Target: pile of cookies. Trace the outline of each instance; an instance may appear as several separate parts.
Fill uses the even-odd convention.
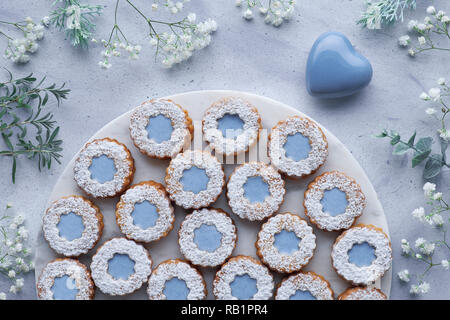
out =
[[[92,250],[101,238],[104,226],[102,213],[92,201],[83,196],[71,195],[55,201],[47,210],[43,218],[43,234],[49,245],[61,257],[47,264],[38,279],[37,290],[39,299],[94,299],[95,287],[109,295],[128,295],[146,284],[149,299],[198,300],[207,297],[206,284],[199,268],[218,268],[213,284],[213,293],[216,299],[271,299],[286,300],[335,299],[328,281],[316,273],[302,271],[312,258],[316,247],[316,236],[310,224],[324,231],[340,231],[331,251],[332,264],[338,275],[354,286],[339,295],[337,299],[386,299],[385,295],[372,285],[391,267],[392,252],[388,236],[380,229],[371,225],[354,224],[363,213],[367,201],[357,182],[342,172],[332,171],[322,173],[309,184],[304,194],[303,208],[308,221],[290,212],[278,213],[286,192],[284,179],[302,179],[316,172],[326,161],[328,154],[327,139],[319,126],[310,119],[294,116],[281,121],[271,129],[267,147],[270,164],[262,162],[248,162],[237,166],[227,180],[222,166],[218,159],[245,153],[258,141],[262,125],[257,108],[242,98],[228,97],[214,103],[205,113],[202,120],[203,138],[215,153],[189,149],[193,137],[194,127],[187,111],[171,100],[151,100],[136,108],[130,118],[130,134],[136,148],[150,158],[170,159],[163,185],[155,181],[143,181],[133,185],[135,162],[127,146],[112,138],[97,139],[86,144],[75,161],[74,178],[78,186],[89,198],[100,199],[119,197],[115,210],[116,222],[123,236],[106,241],[97,249],[88,268],[76,259]],[[178,246],[186,260],[170,259],[153,268],[151,253],[142,244],[160,240],[171,232],[175,223],[174,204],[188,211],[178,231]],[[234,219],[263,222],[255,243],[257,258],[248,256],[232,256],[238,239]],[[211,206],[224,191],[233,214]],[[288,275],[275,289],[272,271]]]

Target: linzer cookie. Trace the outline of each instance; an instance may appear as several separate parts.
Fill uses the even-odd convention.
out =
[[[300,178],[311,174],[318,170],[319,167],[323,165],[328,155],[328,146],[326,138],[319,126],[311,120],[297,116],[292,116],[274,126],[269,136],[268,151],[269,157],[273,166],[282,173],[291,178]]]
[[[371,285],[378,279],[391,267],[392,259],[392,251],[389,239],[385,233],[380,228],[370,225],[360,224],[343,232],[336,240],[332,248],[331,258],[333,267],[341,277],[355,285]]]
[[[252,221],[258,220],[259,221],[271,216],[278,210],[283,201],[285,193],[285,185],[281,176],[273,166],[258,162],[250,162],[237,167],[231,175],[227,185],[227,192],[228,202],[234,214],[238,215],[240,218]]]
[[[204,140],[207,141],[217,154],[232,155],[236,155],[240,153],[245,152],[253,145],[257,142],[259,135],[259,131],[261,128],[261,118],[256,108],[248,102],[241,98],[233,97],[229,97],[215,102],[205,113],[203,117],[203,128]]]
[[[328,281],[321,276],[313,272],[299,272],[288,277],[282,280],[276,292],[275,299],[278,300],[334,300],[333,296],[334,296],[333,292]]]
[[[217,300],[267,300],[272,298],[274,286],[273,277],[267,268],[254,258],[246,256],[237,256],[229,259],[216,274],[213,284],[213,292]]]
[[[141,242],[149,242],[156,241],[165,236],[173,229],[173,224],[175,220],[174,211],[164,187],[159,183],[152,181],[145,181],[130,187],[121,197],[116,207],[116,221],[121,231],[127,238]]]
[[[134,161],[129,151],[126,146],[114,139],[106,138],[95,140],[86,144],[79,154],[74,165],[74,179],[80,188],[89,195],[95,198],[109,198],[114,197],[122,193],[129,185],[132,182],[135,170]]]
[[[192,214],[187,215],[185,219],[182,223],[179,232],[179,243],[182,254],[195,265],[206,267],[212,267],[220,265],[233,253],[237,239],[237,231],[232,219],[222,209],[208,208],[204,208],[199,210],[194,210]]]
[[[152,261],[148,252],[143,246],[138,244],[133,241],[122,238],[113,238],[103,244],[92,258],[91,268],[92,276],[95,284],[103,293],[111,295],[125,295],[133,292],[140,288],[147,281],[151,271]]]
[[[336,231],[350,228],[358,217],[362,215],[366,204],[366,200],[359,185],[355,180],[340,172],[334,171],[332,172],[326,172],[315,178],[315,180],[309,184],[307,190],[305,191],[303,204],[305,209],[305,215],[319,228],[325,231]]]
[[[284,273],[289,273],[298,271],[307,264],[313,256],[316,245],[316,238],[311,227],[306,222],[298,216],[291,213],[282,213],[270,218],[262,226],[257,238],[255,245],[257,250],[257,254],[263,262],[273,270]]]
[[[64,259],[57,259],[50,262],[43,269],[37,283],[37,295],[40,300],[93,300],[95,291],[89,270],[82,264],[76,260],[66,258]]]
[[[66,256],[78,256],[86,253],[96,245],[102,234],[103,226],[103,217],[98,207],[84,197],[72,195],[74,196],[64,197],[52,203],[44,215],[43,220],[43,234],[50,247],[59,254]]]
[[[338,296],[338,300],[387,300],[387,298],[385,294],[379,289],[372,286],[368,286],[370,287],[356,287],[350,288],[345,291]]]
[[[196,209],[206,207],[215,202],[221,193],[225,183],[225,177],[222,166],[216,158],[207,152],[188,150],[177,155],[170,163],[166,171],[165,181],[170,198],[178,205],[186,209]]]
[[[150,157],[163,159],[172,158],[188,146],[193,137],[193,127],[191,118],[189,117],[188,112],[179,105],[170,100],[162,99],[148,101],[136,108],[133,112],[130,119],[130,135],[136,147],[144,154]]]
[[[158,265],[153,271],[150,277],[148,284],[147,292],[150,300],[202,300],[206,298],[207,291],[206,288],[206,284],[200,272],[187,262],[177,259],[170,260],[167,260]]]

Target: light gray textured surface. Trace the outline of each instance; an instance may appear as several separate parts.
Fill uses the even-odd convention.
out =
[[[291,21],[278,29],[265,25],[259,17],[250,22],[243,20],[233,1],[191,0],[184,12],[195,11],[200,20],[211,16],[220,25],[209,48],[196,53],[190,61],[167,71],[154,61],[153,54],[148,44],[141,40],[147,26],[123,5],[119,18],[122,26],[144,46],[140,60],[114,59],[112,68],[106,72],[99,69],[100,46],[85,51],[73,48],[60,32],[50,28],[31,62],[23,66],[16,66],[4,60],[0,63],[18,74],[24,75],[32,71],[39,76],[47,75],[49,81],[58,83],[65,82],[72,91],[68,100],[58,110],[54,105],[55,118],[61,126],[60,137],[64,139],[63,165],[41,173],[36,170],[35,163],[19,162],[16,185],[10,183],[10,159],[0,159],[0,195],[0,207],[11,201],[26,217],[32,244],[41,223],[40,219],[53,186],[65,165],[90,136],[111,120],[149,98],[193,90],[214,89],[229,89],[245,91],[267,96],[297,108],[320,122],[332,132],[350,149],[367,173],[379,195],[389,223],[394,251],[394,274],[405,268],[415,271],[423,270],[423,264],[402,258],[398,244],[403,237],[414,241],[421,233],[430,238],[439,236],[437,232],[412,220],[410,213],[413,209],[424,204],[421,169],[410,169],[410,157],[392,157],[387,141],[376,140],[371,136],[384,127],[394,128],[407,137],[416,127],[419,135],[432,135],[438,124],[423,113],[427,105],[418,98],[421,92],[435,85],[436,79],[443,76],[450,79],[450,65],[447,53],[433,52],[411,59],[397,45],[397,38],[406,32],[406,24],[375,32],[360,29],[354,22],[364,6],[363,1],[333,0],[299,1],[295,16]],[[374,71],[374,77],[369,87],[357,95],[344,99],[324,101],[310,97],[306,92],[304,76],[308,52],[314,41],[322,33],[331,30],[340,31],[346,34],[359,51],[371,61]],[[2,1],[0,5],[0,19],[17,20],[30,16],[37,20],[48,13],[52,1]],[[427,279],[431,284],[431,293],[419,298],[450,299],[450,279],[448,271],[437,268]],[[106,37],[113,22],[113,1],[109,1],[103,17],[98,19],[98,38]],[[408,18],[423,19],[426,6],[431,4],[450,13],[450,4],[447,0],[433,1],[420,1],[416,12],[408,14]],[[410,299],[409,289],[393,278],[391,299]],[[28,274],[23,292],[16,298],[35,299],[33,274]],[[447,169],[436,182],[441,190],[448,190],[450,173]],[[7,291],[10,285],[3,277],[0,281],[0,291]],[[149,1],[135,0],[142,6]],[[105,3],[105,1],[90,1],[90,3]],[[6,45],[2,38],[1,47]]]

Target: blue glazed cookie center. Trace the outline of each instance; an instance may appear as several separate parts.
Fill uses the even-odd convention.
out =
[[[244,192],[244,196],[251,202],[249,203],[264,202],[266,197],[270,195],[269,188],[268,184],[265,182],[261,176],[252,176],[254,177],[249,177],[243,186]]]
[[[179,277],[175,277],[168,280],[166,281],[164,286],[163,293],[166,297],[167,300],[187,300],[188,295],[190,291],[190,290],[187,286],[185,281],[178,278]]]
[[[194,229],[194,242],[200,250],[211,252],[213,252],[220,247],[222,238],[222,234],[217,230],[216,226],[212,225],[202,224],[199,228]]]
[[[114,163],[114,160],[110,158],[105,155],[102,155],[98,157],[94,157],[90,166],[89,165],[89,170],[91,174],[91,179],[96,180],[100,183],[104,183],[113,180],[117,170]]]
[[[236,114],[225,114],[223,117],[218,120],[218,128],[222,133],[223,137],[234,139],[243,132],[244,125],[244,121]]]
[[[256,279],[252,278],[247,274],[242,275],[236,275],[234,279],[230,284],[232,296],[233,296],[241,300],[248,300],[252,298],[257,292],[257,283]]]
[[[159,216],[156,206],[152,204],[149,201],[145,200],[139,203],[135,203],[133,212],[130,214],[133,219],[133,224],[143,229],[147,229],[147,228],[155,226],[157,220]]]
[[[201,169],[193,165],[191,168],[184,170],[180,181],[185,191],[190,191],[197,194],[201,191],[206,190],[209,180],[209,178],[206,173],[205,169]]]
[[[301,239],[298,238],[294,232],[283,229],[281,232],[275,234],[274,237],[275,238],[274,245],[278,252],[284,254],[291,254],[296,251],[298,250]]]
[[[135,262],[126,254],[114,254],[113,258],[108,261],[108,272],[115,280],[120,279],[126,280],[136,271],[134,270]]]
[[[285,151],[286,157],[287,157],[295,161],[299,161],[307,158],[311,149],[311,147],[309,139],[300,133],[295,133],[297,134],[287,136],[287,140],[283,147]]]
[[[324,196],[320,201],[322,205],[322,211],[332,216],[336,216],[340,214],[345,213],[348,203],[346,193],[337,188],[332,188],[334,189],[324,191]]]
[[[76,284],[74,279],[70,278],[68,275],[64,275],[63,277],[55,277],[53,287],[52,285],[51,290],[53,293],[53,299],[58,300],[75,300],[78,293],[78,289],[76,288]]]
[[[150,117],[148,124],[146,127],[148,134],[148,138],[153,140],[158,143],[162,143],[162,142],[170,140],[172,135],[173,129],[172,123],[170,119],[162,115],[158,115],[154,117]]]
[[[359,267],[367,266],[371,265],[374,260],[376,259],[375,252],[375,248],[372,246],[367,242],[362,242],[364,243],[360,243],[354,244],[348,253],[349,258],[349,262]]]
[[[309,290],[304,291],[302,290],[297,290],[293,295],[289,297],[289,300],[317,300],[317,298],[312,295]]]
[[[59,232],[59,236],[66,239],[66,240],[71,241],[76,239],[81,238],[83,232],[85,228],[84,223],[83,225],[82,217],[72,212],[61,215],[59,223],[57,225]]]

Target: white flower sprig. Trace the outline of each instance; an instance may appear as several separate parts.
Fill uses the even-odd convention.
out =
[[[15,294],[21,291],[24,285],[24,279],[19,276],[34,269],[34,264],[31,257],[31,250],[26,246],[28,238],[28,231],[24,225],[25,219],[20,215],[13,216],[8,214],[11,211],[12,205],[7,203],[5,212],[0,218],[0,234],[1,238],[0,247],[0,273],[6,278],[10,280],[11,284],[9,292]],[[5,292],[0,292],[0,300],[5,300],[7,296]]]
[[[253,10],[259,11],[259,12],[264,18],[265,23],[270,24],[276,27],[280,26],[284,21],[288,21],[292,16],[295,10],[295,0],[236,0],[235,2],[236,6],[242,8],[242,17],[247,20],[254,19]]]
[[[210,44],[211,40],[211,34],[217,30],[217,23],[211,19],[201,22],[197,22],[197,18],[195,13],[190,13],[182,20],[175,22],[170,22],[162,21],[147,17],[140,9],[129,0],[123,0],[145,20],[148,25],[150,42],[151,46],[155,48],[155,60],[158,56],[162,57],[161,61],[164,66],[171,67],[175,64],[180,63],[190,58],[195,50],[199,50],[204,48]],[[124,31],[118,24],[117,20],[119,0],[116,0],[115,13],[115,22],[109,36],[108,40],[100,40],[104,47],[102,53],[102,59],[99,63],[100,68],[109,69],[111,66],[111,57],[117,57],[121,56],[123,51],[127,52],[129,58],[133,60],[138,59],[142,46],[137,44],[133,44],[125,35]],[[175,2],[168,0],[162,2],[171,13],[175,14],[179,12],[183,9],[183,4],[189,0]],[[152,11],[157,11],[159,6],[157,1],[152,4]],[[166,27],[166,31],[161,32],[159,27]],[[98,40],[92,39],[93,43]]]
[[[398,40],[399,45],[402,47],[409,47],[408,54],[413,57],[425,51],[433,50],[450,51],[450,47],[443,47],[437,46],[431,35],[437,35],[442,36],[446,39],[450,40],[449,27],[450,23],[450,19],[443,10],[437,11],[432,5],[426,10],[429,15],[424,18],[423,22],[419,22],[416,20],[410,20],[408,24],[408,29],[417,36],[417,45],[411,46],[412,42],[411,37],[407,35],[401,36]]]
[[[0,29],[0,35],[5,37],[8,41],[8,45],[4,52],[4,58],[12,61],[16,63],[27,63],[30,59],[29,53],[35,53],[38,49],[39,46],[37,42],[43,39],[44,35],[44,26],[48,26],[49,20],[48,16],[43,18],[40,23],[35,23],[32,18],[28,17],[24,21],[16,22],[0,21],[0,25],[8,26],[17,31],[19,31],[22,36],[16,38],[8,34],[7,31]]]
[[[92,20],[95,16],[99,16],[102,12],[103,6],[99,5],[81,4],[79,0],[57,0],[53,3],[55,4],[59,3],[61,5],[51,12],[51,16],[49,22],[61,30],[65,30],[66,34],[71,41],[73,46],[87,47],[95,29],[95,25]]]
[[[450,103],[449,99],[450,95],[450,88],[446,82],[445,78],[442,77],[437,80],[438,87],[434,87],[429,90],[428,93],[424,92],[420,96],[420,98],[425,101],[432,103],[437,103],[441,112],[441,116],[440,119],[437,115],[438,111],[435,107],[430,107],[425,110],[426,114],[430,115],[434,117],[440,121],[442,127],[438,131],[440,138],[445,140],[448,143],[450,140],[450,130],[447,129],[446,124],[446,117],[450,112]]]
[[[426,269],[421,274],[410,274],[408,269],[402,270],[397,274],[400,280],[404,282],[410,282],[413,277],[417,278],[417,283],[410,285],[410,294],[423,294],[429,292],[431,286],[424,279],[433,267],[441,267],[448,271],[450,260],[450,244],[446,238],[448,228],[450,220],[450,207],[447,202],[443,199],[443,194],[440,192],[436,192],[436,185],[428,182],[423,185],[424,194],[428,204],[431,208],[428,214],[423,206],[412,211],[412,216],[423,224],[435,227],[442,233],[442,240],[430,241],[420,237],[415,240],[414,245],[411,245],[407,239],[401,239],[401,246],[402,252],[405,257],[411,258],[422,262],[426,265]],[[438,249],[445,251],[443,255],[449,257],[439,262],[433,261],[433,256]]]

